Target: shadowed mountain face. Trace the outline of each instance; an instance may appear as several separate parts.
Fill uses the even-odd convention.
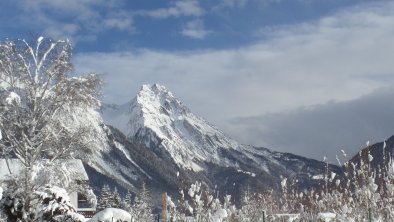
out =
[[[326,167],[340,175],[341,168],[318,161],[287,153],[275,152],[265,148],[261,148],[240,144],[203,119],[195,115],[165,87],[157,84],[153,85],[144,85],[139,93],[131,102],[120,106],[116,105],[104,105],[101,111],[106,123],[115,127],[107,127],[111,130],[110,138],[112,150],[103,155],[105,162],[110,162],[124,171],[119,173],[121,180],[135,182],[135,184],[144,180],[158,196],[159,192],[168,191],[174,194],[178,188],[186,188],[189,184],[199,180],[212,189],[216,187],[220,192],[233,194],[237,200],[247,187],[253,191],[263,191],[269,188],[280,189],[280,181],[284,178],[295,179],[299,181],[300,186],[307,187],[318,184],[319,180],[313,180],[312,177],[326,172]],[[127,169],[133,167],[133,177]]]
[[[370,168],[374,171],[379,172],[377,171],[381,170],[381,172],[385,171],[387,167],[392,159],[394,155],[394,136],[390,137],[386,141],[377,143],[370,146],[368,146],[363,149],[359,151],[360,152],[350,159],[349,163],[352,163],[358,166],[361,164],[369,164]]]

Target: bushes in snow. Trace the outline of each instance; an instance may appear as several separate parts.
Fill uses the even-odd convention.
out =
[[[33,202],[30,203],[31,209],[29,209],[29,214],[25,213],[23,204],[25,203],[23,195],[16,190],[8,189],[0,203],[4,213],[10,221],[18,221],[23,220],[41,222],[41,221],[62,222],[81,222],[86,221],[84,217],[76,212],[74,208],[71,204],[67,192],[62,188],[61,188],[55,186],[51,187],[40,188],[40,189],[31,194]]]
[[[336,178],[327,174],[324,179],[328,182],[324,189],[319,192],[312,192],[310,195],[311,203],[309,207],[306,207],[305,211],[313,213],[320,212],[331,212],[336,214],[336,219],[340,221],[359,221],[366,220],[369,210],[371,210],[372,216],[375,220],[390,221],[394,221],[394,174],[392,174],[394,165],[392,158],[384,153],[384,159],[380,166],[376,168],[371,165],[373,158],[369,151],[360,152],[359,157],[355,160],[344,164],[345,172],[345,178]]]
[[[237,209],[231,202],[231,196],[226,196],[222,199],[211,193],[199,182],[193,183],[189,189],[180,191],[180,196],[177,202],[168,198],[168,217],[175,221],[261,221],[264,213],[267,221],[367,221],[369,216],[369,210],[374,221],[394,221],[394,160],[386,152],[379,166],[372,166],[373,156],[367,151],[362,151],[357,160],[353,160],[343,164],[345,171],[344,177],[340,177],[334,173],[328,171],[319,178],[322,186],[307,190],[300,190],[296,180],[284,178],[281,183],[282,192],[268,191],[261,194],[252,194],[244,192],[242,206]]]
[[[178,201],[178,208],[176,205],[171,199],[172,198],[167,198],[167,202],[168,208],[167,207],[168,214],[167,218],[173,221],[190,221],[192,216],[196,221],[213,221],[236,220],[238,216],[237,211],[235,205],[231,201],[231,195],[226,195],[221,201],[218,197],[214,197],[215,194],[211,194],[199,181],[194,184],[192,184],[188,190],[180,190],[180,197]]]
[[[82,222],[86,219],[83,216],[77,213],[74,208],[71,204],[67,192],[63,188],[55,187],[48,187],[36,192],[39,201],[36,205],[36,213],[35,220],[38,221],[68,222]]]
[[[372,166],[373,157],[367,149],[360,153],[356,159],[343,164],[345,171],[345,176],[340,178],[333,173],[327,171],[322,177],[321,182],[322,186],[317,189],[305,190],[298,190],[296,187],[297,180],[289,182],[286,178],[282,182],[282,192],[279,196],[273,193],[264,195],[256,195],[241,208],[254,209],[245,213],[253,216],[253,212],[257,212],[256,208],[265,209],[270,221],[286,217],[294,221],[315,221],[319,220],[328,221],[367,221],[370,212],[373,220],[380,221],[394,221],[394,162],[390,155],[386,153],[384,147],[383,150],[384,154],[383,159],[378,166]]]

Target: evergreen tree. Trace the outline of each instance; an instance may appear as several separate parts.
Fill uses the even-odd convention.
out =
[[[145,186],[145,184],[143,181],[141,192],[137,195],[136,200],[133,206],[134,211],[133,214],[135,221],[153,221],[154,219],[153,214],[152,216],[151,209],[152,207],[149,202],[150,202],[150,195],[148,191]]]
[[[117,187],[115,187],[113,192],[112,193],[110,207],[115,208],[120,208],[118,209],[122,208],[122,201],[120,196],[117,190]]]
[[[98,210],[101,210],[106,208],[111,207],[111,203],[112,193],[110,188],[107,184],[103,186],[101,190],[100,195],[97,206]]]
[[[127,210],[125,211],[131,212],[132,208],[132,195],[130,191],[131,190],[128,190],[126,195],[125,197],[122,201],[122,209]]]

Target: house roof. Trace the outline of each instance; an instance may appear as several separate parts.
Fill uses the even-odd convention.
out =
[[[82,162],[80,159],[58,159],[54,161],[54,165],[55,164],[62,168],[62,170],[66,170],[70,174],[73,179],[78,180],[89,180],[89,179]],[[19,159],[9,159],[8,162],[10,168],[13,175],[16,175],[21,173],[24,168],[22,163],[21,163]],[[0,158],[0,181],[5,180],[11,176],[5,160]],[[46,160],[43,160],[40,162],[45,163]]]

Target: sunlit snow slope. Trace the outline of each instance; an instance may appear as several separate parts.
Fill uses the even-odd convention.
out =
[[[200,163],[204,161],[219,163],[220,159],[218,153],[218,148],[235,148],[239,146],[236,142],[228,138],[220,131],[211,125],[203,119],[196,116],[174,96],[166,87],[156,84],[152,85],[144,85],[141,90],[131,103],[130,108],[131,112],[127,134],[131,137],[137,138],[143,142],[148,146],[161,146],[167,150],[177,164],[185,168],[197,171],[202,169]],[[149,144],[153,141],[156,144]]]

